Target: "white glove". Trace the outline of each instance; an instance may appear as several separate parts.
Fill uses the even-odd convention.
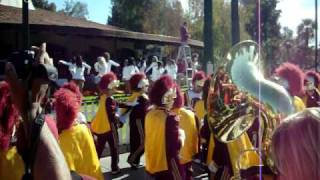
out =
[[[131,106],[135,106],[139,104],[136,99],[135,101],[131,102],[127,102],[126,105]]]
[[[184,130],[179,128],[179,139],[181,142],[183,148],[185,141],[186,138]]]
[[[218,168],[214,162],[212,161],[211,161],[208,166],[209,171],[215,174],[218,170]]]

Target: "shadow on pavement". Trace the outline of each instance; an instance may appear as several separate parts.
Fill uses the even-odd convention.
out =
[[[111,172],[108,172],[104,173],[104,178],[110,180],[110,179],[117,180],[141,180],[145,179],[146,173],[145,175],[145,170],[143,166],[142,166],[137,169],[125,168],[121,169],[121,171],[120,173],[116,175],[112,175]]]

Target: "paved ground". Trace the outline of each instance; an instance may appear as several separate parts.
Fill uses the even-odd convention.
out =
[[[132,170],[129,165],[126,161],[129,153],[125,153],[120,155],[120,161],[119,165],[121,169],[121,173],[118,175],[111,175],[110,170],[111,172],[110,164],[111,166],[111,161],[110,157],[106,157],[101,159],[100,161],[102,166],[102,170],[106,179],[111,180],[109,179],[120,180],[141,180],[145,179],[146,176],[144,168],[144,157],[142,157],[140,165],[141,164],[142,165],[139,169],[135,170]],[[194,178],[197,179],[208,179],[206,174],[196,165],[194,165],[195,172],[194,174]]]

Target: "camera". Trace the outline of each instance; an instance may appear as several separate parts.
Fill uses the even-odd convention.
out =
[[[35,61],[35,58],[34,60],[35,55],[34,51],[29,50],[25,50],[23,51],[13,52],[7,61],[12,63],[16,70],[17,75],[19,79],[26,80],[29,76],[29,75],[32,71],[32,67]]]

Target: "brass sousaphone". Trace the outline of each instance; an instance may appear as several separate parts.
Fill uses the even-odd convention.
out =
[[[271,139],[271,133],[276,126],[275,118],[278,114],[287,115],[291,114],[293,111],[292,101],[287,91],[280,85],[264,78],[263,72],[264,68],[259,45],[252,41],[244,41],[233,46],[227,57],[228,61],[226,64],[226,71],[231,78],[232,82],[236,85],[239,90],[247,94],[247,100],[239,106],[234,108],[230,108],[222,104],[214,90],[214,86],[211,86],[208,98],[208,117],[209,125],[216,139],[224,143],[228,143],[237,139],[251,127],[255,120],[259,119],[259,134],[258,143],[263,151],[268,150]],[[259,156],[265,157],[267,153],[262,151]],[[272,167],[272,162],[268,163],[268,159],[264,158],[264,161]],[[213,79],[211,84],[214,84],[215,79]],[[257,149],[252,149],[252,151],[257,151]]]

